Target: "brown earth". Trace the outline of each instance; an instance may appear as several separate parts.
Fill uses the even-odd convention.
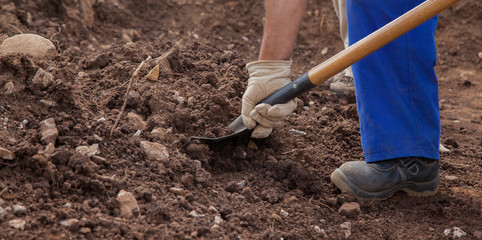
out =
[[[354,95],[339,99],[323,84],[299,99],[297,110],[275,129],[272,135],[264,140],[241,139],[210,145],[191,140],[192,135],[217,136],[225,134],[223,127],[239,115],[241,98],[247,77],[243,65],[256,58],[262,30],[263,1],[241,1],[201,0],[197,1],[71,0],[10,1],[0,0],[0,41],[19,33],[34,33],[53,40],[60,54],[53,60],[37,61],[25,55],[13,54],[0,56],[0,146],[15,153],[15,160],[0,160],[0,207],[6,209],[6,216],[0,222],[0,239],[320,239],[344,239],[345,233],[340,225],[350,221],[352,239],[435,239],[452,238],[454,234],[444,235],[446,229],[460,228],[467,234],[463,239],[480,239],[482,232],[481,208],[482,204],[482,9],[479,1],[463,0],[441,14],[436,39],[438,47],[438,63],[436,70],[439,77],[442,130],[441,143],[451,150],[441,154],[441,182],[438,194],[428,198],[413,198],[399,192],[386,201],[360,202],[361,213],[348,217],[337,212],[343,203],[358,201],[351,196],[340,192],[330,183],[329,174],[343,162],[363,159]],[[330,1],[310,1],[295,51],[293,78],[343,49],[338,34],[338,23]],[[128,81],[137,67],[148,55],[153,57],[139,73],[144,77],[155,65],[156,59],[164,66],[155,80],[135,78],[125,111],[111,139],[109,135],[123,103]],[[41,141],[40,122],[48,118],[54,118],[59,134],[53,152]],[[139,206],[130,217],[121,216],[120,203],[116,198],[121,189],[134,194]],[[157,142],[165,147],[170,157],[154,157],[142,149],[141,141]],[[51,73],[55,79],[46,86],[33,83],[32,79],[39,68]],[[98,144],[100,153],[90,157],[77,153],[75,147]],[[25,220],[24,231],[10,227],[10,221],[16,219]],[[13,215],[12,207],[17,204],[27,207],[26,214]],[[127,119],[127,113],[137,113],[146,122]],[[67,219],[75,219],[69,228],[59,223]],[[8,95],[5,85],[13,83],[14,89]],[[290,129],[306,132],[304,136],[293,134]]]

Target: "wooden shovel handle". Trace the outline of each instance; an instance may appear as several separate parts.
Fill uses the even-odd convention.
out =
[[[377,50],[426,21],[438,14],[460,0],[428,0],[414,8],[381,28],[374,32],[327,60],[308,71],[309,78],[312,84],[317,85],[327,80],[351,65]]]

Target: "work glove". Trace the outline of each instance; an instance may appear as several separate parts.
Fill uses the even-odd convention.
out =
[[[242,117],[244,125],[249,129],[254,129],[251,136],[254,138],[267,138],[271,133],[274,125],[296,109],[296,103],[292,100],[284,104],[277,104],[273,106],[264,103],[256,105],[259,102],[274,92],[282,88],[290,82],[289,76],[292,60],[259,60],[247,64],[246,68],[249,74],[248,85],[242,99]]]

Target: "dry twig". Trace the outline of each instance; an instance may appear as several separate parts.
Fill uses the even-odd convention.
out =
[[[134,79],[137,75],[140,70],[145,64],[145,63],[151,59],[151,56],[149,56],[145,59],[147,60],[142,61],[129,80],[129,84],[126,91],[124,98],[124,102],[116,120],[112,128],[111,129],[109,136],[109,138],[112,138],[113,133],[118,124],[123,113],[125,109],[130,90]]]

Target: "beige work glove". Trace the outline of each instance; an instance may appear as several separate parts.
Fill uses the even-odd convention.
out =
[[[289,75],[292,62],[291,60],[259,60],[247,64],[246,68],[249,74],[248,85],[242,99],[242,117],[244,125],[249,129],[254,129],[251,136],[254,138],[267,138],[271,133],[274,125],[296,109],[296,103],[292,100],[284,104],[277,104],[273,106],[264,103],[257,105],[256,104],[274,92],[290,83]]]

